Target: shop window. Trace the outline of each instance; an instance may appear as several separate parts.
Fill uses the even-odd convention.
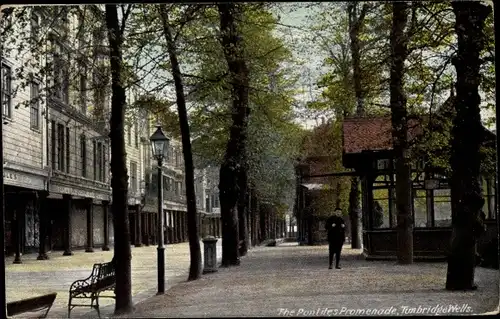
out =
[[[428,225],[427,210],[427,206],[426,191],[424,190],[416,190],[415,193],[413,202],[414,222],[414,227],[420,228],[427,227]]]
[[[496,184],[493,178],[483,179],[482,187],[482,191],[483,197],[485,201],[483,208],[483,212],[485,213],[487,219],[496,219]]]
[[[450,189],[435,189],[434,192],[434,227],[450,227],[451,225],[452,214],[451,210],[451,206]]]
[[[389,189],[373,189],[373,205],[372,209],[373,219],[373,228],[375,229],[386,228],[390,228],[389,215]]]

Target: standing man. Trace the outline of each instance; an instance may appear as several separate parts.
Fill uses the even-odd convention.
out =
[[[340,208],[336,208],[334,215],[329,217],[326,222],[325,227],[328,233],[329,251],[329,269],[332,269],[333,261],[333,256],[335,253],[336,261],[336,269],[341,269],[339,265],[341,251],[345,240],[345,223],[342,217],[342,212]]]

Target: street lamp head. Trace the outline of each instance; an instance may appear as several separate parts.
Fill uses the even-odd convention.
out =
[[[156,130],[150,138],[150,140],[152,148],[153,155],[156,160],[161,161],[166,157],[168,151],[169,141],[168,137],[165,136],[162,130],[160,125],[158,125]]]

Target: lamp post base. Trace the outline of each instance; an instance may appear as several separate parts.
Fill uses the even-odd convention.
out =
[[[48,260],[49,258],[47,254],[46,253],[42,253],[37,256],[37,260]]]
[[[164,294],[165,290],[165,248],[163,247],[157,247],[157,251],[158,259],[157,263],[158,269],[158,290],[157,294],[160,295],[160,294]]]

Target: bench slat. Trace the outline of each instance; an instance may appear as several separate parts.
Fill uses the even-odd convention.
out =
[[[8,303],[7,306],[7,316],[13,316],[24,313],[38,311],[44,309],[50,308],[56,298],[57,293],[52,293],[45,295],[31,298],[17,301]]]

